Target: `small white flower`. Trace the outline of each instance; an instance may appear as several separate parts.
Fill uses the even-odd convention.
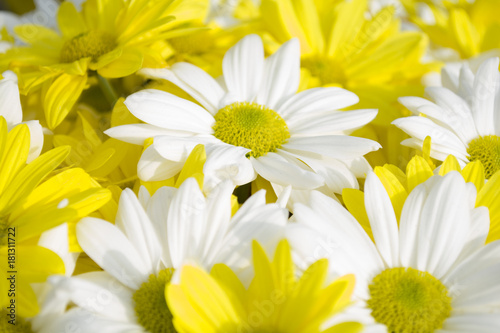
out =
[[[175,175],[182,167],[189,153],[196,144],[206,144],[207,160],[204,171],[205,176],[215,182],[213,170],[231,170],[217,174],[234,175],[230,177],[237,186],[251,182],[258,174],[273,183],[283,186],[291,185],[296,189],[313,189],[325,185],[357,187],[356,177],[348,166],[363,158],[364,154],[379,149],[381,145],[371,140],[345,135],[369,122],[376,116],[378,110],[337,111],[358,102],[358,97],[349,91],[336,87],[311,89],[298,93],[300,70],[300,51],[298,39],[293,39],[283,45],[275,54],[264,60],[263,41],[256,35],[248,35],[228,51],[223,60],[223,79],[220,83],[196,66],[186,63],[176,63],[169,69],[148,69],[141,71],[150,77],[169,80],[190,94],[201,106],[163,91],[149,89],[133,94],[126,99],[125,104],[134,115],[147,124],[127,125],[109,129],[106,134],[129,143],[142,144],[146,138],[154,137],[154,143],[144,151],[138,166],[138,176],[144,180],[161,180]]]
[[[417,116],[396,119],[393,123],[412,137],[401,143],[414,148],[421,149],[424,140],[427,136],[431,136],[431,157],[443,161],[450,154],[455,156],[463,166],[470,161],[480,160],[485,168],[486,178],[490,177],[500,168],[500,74],[498,70],[499,58],[491,58],[484,62],[475,74],[466,66],[461,67],[459,78],[455,78],[444,69],[443,74],[443,87],[426,87],[426,94],[430,100],[418,97],[401,97],[399,101]],[[418,116],[420,113],[426,117]]]
[[[95,218],[84,218],[77,225],[77,236],[82,249],[105,271],[86,273],[60,281],[61,287],[69,291],[71,301],[78,306],[65,313],[65,321],[76,326],[81,333],[108,332],[156,332],[173,331],[172,317],[166,303],[164,293],[166,283],[177,277],[176,272],[187,262],[209,269],[216,263],[224,263],[240,274],[249,275],[252,239],[256,239],[268,249],[273,248],[284,235],[284,227],[287,222],[288,212],[275,204],[265,204],[265,191],[258,192],[244,203],[235,215],[231,217],[231,195],[234,188],[229,181],[222,182],[205,198],[195,179],[189,178],[179,188],[161,187],[152,197],[143,187],[138,199],[129,188],[122,192],[115,224]]]
[[[475,208],[476,191],[474,185],[466,182],[458,172],[453,171],[443,177],[435,176],[415,188],[406,199],[402,212],[399,225],[388,194],[380,181],[373,172],[368,175],[365,185],[365,206],[371,229],[373,240],[349,212],[334,200],[314,190],[309,205],[297,204],[294,211],[295,222],[288,227],[287,236],[298,257],[305,261],[312,256],[325,257],[335,264],[330,266],[332,277],[352,272],[356,277],[355,297],[356,305],[339,316],[337,320],[362,319],[368,332],[496,332],[500,326],[500,289],[497,284],[500,271],[500,240],[484,245],[489,229],[489,217],[487,207]]]

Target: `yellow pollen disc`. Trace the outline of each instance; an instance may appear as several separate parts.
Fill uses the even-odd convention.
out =
[[[488,180],[496,172],[500,169],[500,137],[495,135],[490,135],[477,138],[471,141],[468,146],[467,153],[469,154],[469,158],[470,162],[478,160],[483,164],[485,171],[485,176]]]
[[[1,320],[0,321],[0,333],[33,333],[31,328],[31,324],[20,317],[16,313],[15,318],[15,326],[7,321],[11,320],[10,313],[5,308],[0,311]]]
[[[169,268],[160,271],[158,275],[151,274],[148,281],[143,283],[139,289],[134,293],[133,298],[135,305],[135,311],[138,322],[149,332],[154,333],[175,333],[176,331],[172,323],[172,315],[167,305],[165,297],[165,287],[170,281],[174,270]]]
[[[116,46],[116,42],[113,36],[109,33],[98,31],[91,31],[77,36],[65,42],[61,51],[61,62],[68,63],[84,58],[90,57],[95,62],[101,56],[113,50]]]
[[[331,59],[315,56],[310,56],[312,57],[307,57],[301,61],[301,66],[309,70],[312,76],[317,77],[319,80],[321,85],[332,84],[337,84],[344,85],[346,81],[346,77],[341,65],[337,64]]]
[[[290,136],[288,128],[282,117],[274,111],[256,103],[240,102],[236,102],[219,110],[215,117],[216,122],[213,128],[215,137],[226,143],[251,149],[247,156],[259,157],[265,155],[270,152],[274,152],[284,144]]]
[[[411,268],[391,268],[385,270],[374,278],[369,288],[370,298],[367,303],[373,317],[377,322],[384,324],[390,333],[430,333],[441,328],[444,321],[449,317],[451,310],[451,299],[448,295],[448,290],[440,281],[428,273]]]
[[[185,36],[177,37],[168,40],[171,45],[178,53],[187,54],[201,54],[206,52],[210,50],[214,45],[214,41],[210,32],[206,30],[202,30],[193,34]]]

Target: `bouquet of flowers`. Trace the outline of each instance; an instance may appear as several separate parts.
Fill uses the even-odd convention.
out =
[[[152,0],[7,0],[0,4],[0,192],[0,333],[356,333],[360,332],[415,333],[500,333],[500,0]]]

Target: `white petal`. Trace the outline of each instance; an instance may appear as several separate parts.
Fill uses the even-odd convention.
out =
[[[430,190],[421,211],[418,238],[418,242],[419,248],[417,260],[419,270],[427,271],[438,279],[448,272],[458,257],[464,246],[471,229],[469,195],[464,178],[457,172],[450,172],[445,177],[434,176],[434,183],[428,181],[419,186],[430,186]],[[407,198],[407,204],[413,204]]]
[[[74,303],[82,308],[110,319],[126,322],[135,317],[133,297],[133,291],[119,282],[106,272],[91,272],[89,273],[81,274],[69,279],[67,283],[71,289],[71,299]]]
[[[209,112],[198,105],[169,93],[163,91],[152,89],[146,89],[130,95],[124,102],[134,116],[147,123],[167,129],[174,130],[186,131],[194,133],[210,134],[213,132],[212,127],[215,122],[214,118]]]
[[[363,138],[340,135],[334,135],[332,136],[298,137],[291,137],[287,143],[283,145],[282,149],[303,156],[312,158],[321,159],[326,156],[342,160],[351,160],[362,156],[372,151],[378,150],[381,146],[377,142]]]
[[[176,162],[184,162],[187,158],[195,146],[199,144],[219,143],[220,141],[210,136],[193,136],[182,138],[183,137],[161,136],[156,138],[155,139],[153,145],[155,149],[163,158]]]
[[[365,206],[372,230],[374,239],[381,256],[389,267],[397,267],[400,265],[399,254],[399,248],[398,225],[394,211],[389,196],[381,182],[375,174],[372,172],[367,175],[365,186]]]
[[[499,63],[499,58],[492,58],[487,60],[480,66],[475,78],[474,85],[473,110],[473,114],[478,132],[483,136],[490,135],[495,135],[494,122],[495,100],[500,87],[500,75],[498,71]]]
[[[17,77],[15,73],[11,71],[6,71],[2,73],[3,78],[0,82],[0,116],[4,117],[7,123],[9,129],[22,122],[22,118],[23,116],[22,111]]]
[[[168,245],[168,212],[173,198],[179,189],[165,186],[158,189],[150,199],[147,206],[147,213],[153,223],[153,225],[160,240],[162,251],[162,261],[166,267],[173,267],[170,257],[170,251]]]
[[[280,105],[291,97],[298,89],[300,81],[300,47],[298,39],[294,38],[282,45],[278,51],[266,59],[264,67],[264,77],[259,91],[257,97],[257,103],[264,105],[272,109],[279,108]]]
[[[79,255],[79,253],[69,253],[68,224],[64,223],[41,234],[38,245],[45,247],[51,250],[57,254],[63,260],[65,268],[65,273],[68,277],[72,275]]]
[[[217,113],[219,106],[219,102],[222,98],[224,94],[224,90],[220,86],[211,76],[201,69],[191,64],[183,62],[175,63],[170,69],[156,69],[150,68],[142,69],[140,73],[150,78],[163,79],[170,81],[186,92],[213,114]]]
[[[358,182],[356,178],[349,168],[345,164],[340,161],[335,159],[328,158],[324,161],[310,160],[305,160],[306,163],[318,174],[323,177],[328,188],[337,193],[341,194],[344,188],[359,188]]]
[[[158,237],[149,218],[144,209],[131,189],[123,190],[119,201],[115,224],[126,236],[134,246],[137,251],[146,265],[155,269],[159,269],[160,257],[160,253],[161,249]]]
[[[443,324],[442,330],[437,331],[440,333],[468,333],[472,332],[477,333],[497,333],[500,326],[500,316],[496,313],[468,313],[464,314],[458,313],[453,313]]]
[[[445,146],[455,150],[455,151],[460,152],[462,156],[467,156],[466,147],[464,143],[451,131],[438,125],[430,119],[423,117],[411,116],[413,117],[408,117],[396,119],[392,123],[411,136],[422,141],[428,136],[430,136],[433,144]]]
[[[302,168],[298,166],[283,156],[275,153],[268,153],[267,155],[257,158],[251,157],[250,159],[257,173],[267,180],[284,186],[291,185],[295,188],[300,189],[311,189],[316,188],[324,184],[324,181],[322,177],[306,169],[306,165]]]
[[[184,261],[193,258],[199,245],[202,236],[203,226],[205,219],[206,200],[200,189],[198,184],[194,178],[188,178],[181,186],[176,195],[172,200],[168,214],[168,219],[167,234],[169,250],[174,269],[180,267]]]
[[[28,127],[30,132],[30,149],[29,154],[27,159],[27,163],[29,163],[35,159],[39,156],[41,152],[43,147],[44,139],[43,129],[38,120],[32,120],[24,122]]]
[[[184,161],[174,161],[166,159],[158,153],[153,145],[145,149],[138,163],[137,168],[138,177],[144,181],[156,181],[168,179],[174,176],[180,172],[184,164]]]
[[[367,109],[365,110],[359,110],[335,112],[317,112],[310,114],[304,114],[301,116],[294,116],[287,120],[287,124],[291,133],[295,136],[318,136],[342,134],[349,134],[353,131],[365,125],[371,121],[376,117],[378,111],[375,109]]]
[[[264,65],[264,52],[261,38],[257,35],[251,34],[242,39],[225,54],[223,61],[223,73],[226,86],[231,95],[238,101],[252,101],[257,93],[259,86],[261,85]]]
[[[308,114],[312,112],[322,112],[338,110],[355,104],[359,102],[359,99],[357,95],[345,89],[334,87],[329,87],[325,88],[313,88],[297,93],[283,103],[276,111],[286,120],[287,120],[296,115]]]
[[[124,125],[111,128],[103,132],[107,135],[118,140],[133,144],[139,145],[143,145],[146,139],[164,135],[169,136],[191,136],[192,134],[188,132],[179,131],[171,130],[163,128],[148,124],[132,124],[128,125]]]
[[[246,148],[222,144],[210,145],[206,146],[207,159],[203,167],[203,172],[205,176],[204,183],[204,189],[208,192],[221,182],[228,179],[232,181],[234,185],[241,185],[246,184],[252,181],[256,178],[256,174],[251,162],[246,156],[246,155],[250,150]]]
[[[106,221],[88,217],[81,220],[77,225],[77,235],[79,243],[83,250],[103,269],[125,285],[133,289],[138,289],[143,282],[147,280],[149,275],[153,273],[153,269],[146,265],[132,244],[122,232],[117,227]]]
[[[234,186],[231,181],[225,181],[221,183],[211,191],[207,198],[206,222],[203,226],[203,236],[200,240],[200,245],[198,251],[199,258],[204,258],[203,263],[213,263],[219,247],[230,226],[231,212],[231,195],[234,189]]]

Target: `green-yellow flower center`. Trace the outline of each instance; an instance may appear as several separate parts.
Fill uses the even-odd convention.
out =
[[[1,319],[0,322],[0,333],[33,333],[31,328],[31,324],[20,317],[16,314],[14,319],[10,317],[10,313],[7,310],[3,309],[0,312]],[[14,320],[13,324],[9,320]]]
[[[171,45],[177,52],[177,54],[201,54],[206,52],[210,50],[214,45],[214,40],[211,34],[208,30],[202,30],[192,34],[184,36],[176,37],[168,40]]]
[[[449,317],[451,310],[451,299],[448,295],[448,290],[441,282],[429,273],[410,268],[391,268],[385,270],[374,278],[369,288],[370,298],[367,303],[372,315],[377,322],[384,324],[390,333],[430,333],[441,328],[445,320]]]
[[[80,59],[90,57],[94,62],[101,56],[113,50],[116,46],[115,38],[111,34],[101,31],[89,31],[89,32],[81,34],[65,42],[62,48],[60,56],[62,63],[70,63]]]
[[[270,152],[274,152],[282,146],[290,137],[289,131],[286,123],[280,115],[274,111],[262,105],[256,103],[242,102],[236,102],[219,110],[215,117],[216,122],[213,128],[215,137],[226,143],[247,148],[252,151],[247,156],[259,157],[265,155]]]
[[[135,311],[139,324],[143,326],[148,332],[155,333],[173,333],[177,332],[172,323],[172,315],[167,305],[165,297],[165,287],[170,282],[174,269],[164,269],[157,275],[152,274],[147,282],[144,282],[138,290],[134,293],[133,298],[135,305]]]
[[[301,66],[309,70],[310,74],[318,79],[320,85],[334,84],[345,85],[347,79],[342,66],[334,62],[334,60],[328,58],[317,56],[311,56],[304,58],[301,62]]]
[[[490,135],[477,138],[471,141],[468,146],[467,153],[469,154],[469,158],[470,162],[478,160],[483,164],[485,171],[485,176],[488,180],[496,172],[500,170],[500,137],[495,135]]]

